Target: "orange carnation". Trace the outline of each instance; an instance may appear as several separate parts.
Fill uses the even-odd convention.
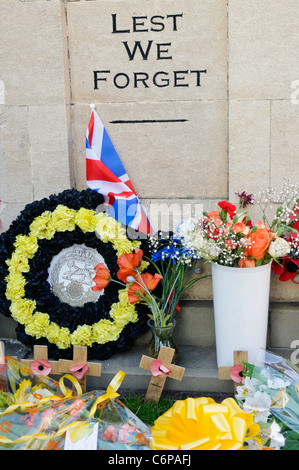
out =
[[[234,232],[239,233],[243,233],[245,235],[249,235],[250,231],[250,227],[249,227],[243,223],[242,222],[238,222],[233,225],[233,228]]]
[[[249,238],[250,244],[248,248],[248,256],[253,258],[257,260],[260,260],[264,258],[267,249],[271,240],[271,237],[267,228],[258,228],[256,231],[251,233]]]

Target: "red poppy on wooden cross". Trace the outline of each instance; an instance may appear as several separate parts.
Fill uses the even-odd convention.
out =
[[[181,381],[185,372],[185,368],[174,365],[172,361],[175,351],[174,349],[162,346],[159,353],[158,358],[156,359],[143,355],[140,362],[139,367],[146,370],[151,371],[152,377],[145,397],[145,401],[148,401],[158,403],[162,393],[166,380],[168,377],[172,379]]]
[[[87,362],[87,348],[85,347],[74,346],[73,351],[73,360],[59,359],[59,373],[71,373],[77,379],[81,386],[82,392],[86,392],[86,386],[87,376],[94,376],[101,377],[101,364],[93,362]]]

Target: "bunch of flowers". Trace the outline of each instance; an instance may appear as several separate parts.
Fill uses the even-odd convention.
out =
[[[278,226],[282,228],[282,233],[281,237],[289,244],[289,252],[281,255],[272,265],[272,270],[278,275],[280,280],[284,282],[290,280],[295,283],[299,283],[299,194],[299,183],[293,184],[285,181],[282,191],[277,193],[274,189],[269,189],[256,194],[253,201],[258,204],[263,214],[263,219],[267,220],[269,210],[275,206],[277,207],[274,218],[271,223],[271,228],[275,230]]]
[[[164,327],[171,324],[177,311],[179,311],[179,300],[184,291],[190,287],[202,277],[190,278],[194,270],[195,263],[198,257],[194,251],[187,250],[181,242],[171,236],[163,238],[160,232],[156,237],[152,236],[149,240],[149,246],[150,258],[145,258],[143,250],[137,248],[134,253],[127,253],[123,254],[118,258],[117,263],[119,267],[116,278],[112,276],[108,269],[101,263],[95,267],[97,272],[93,280],[97,284],[91,288],[95,291],[103,289],[111,282],[122,283],[122,285],[127,285],[127,290],[128,300],[131,305],[141,303],[145,305],[149,308],[149,312],[148,316],[154,321],[155,326]],[[154,269],[153,273],[144,270],[150,266]],[[156,289],[158,285],[161,289]]]
[[[190,219],[182,223],[178,228],[176,236],[183,241],[186,247],[190,250],[195,251],[198,257],[227,266],[245,268],[259,266],[270,263],[274,259],[278,259],[290,252],[290,247],[287,241],[280,236],[283,230],[280,226],[275,229],[268,226],[262,221],[252,222],[245,207],[248,204],[252,202],[250,197],[245,198],[245,193],[242,193],[243,200],[237,213],[236,206],[226,201],[221,201],[218,203],[219,209],[208,212],[203,212],[203,217],[200,219]]]
[[[150,429],[144,423],[119,401],[117,391],[125,375],[123,371],[118,372],[108,386],[106,392],[100,391],[91,391],[83,394],[80,386],[76,379],[68,374],[61,377],[58,382],[44,375],[35,372],[20,362],[9,357],[5,357],[0,364],[0,450],[58,450],[87,449],[84,445],[89,435],[94,434],[93,448],[97,449],[110,450],[149,450]],[[64,378],[71,380],[76,389],[76,395],[64,385]]]
[[[159,232],[154,236],[150,237],[149,242],[149,249],[151,257],[151,262],[155,267],[161,277],[162,289],[160,295],[159,308],[170,325],[176,314],[180,309],[179,302],[183,294],[196,283],[207,276],[196,276],[196,263],[200,258],[195,250],[188,248],[183,241],[175,236],[171,233],[165,234]],[[162,326],[161,324],[155,322],[156,326]]]
[[[279,450],[294,449],[299,450],[299,400],[296,385],[299,379],[299,370],[289,361],[279,356],[266,351],[261,351],[258,360],[257,365],[249,364],[238,364],[232,367],[231,372],[231,377],[237,385],[235,398],[239,405],[243,410],[252,414],[255,422],[260,428],[259,437],[263,446],[268,446],[273,449]]]

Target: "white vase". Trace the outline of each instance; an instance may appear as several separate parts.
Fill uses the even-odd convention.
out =
[[[251,268],[234,268],[212,263],[212,274],[213,296],[216,343],[217,361],[218,367],[230,367],[234,365],[233,360],[234,351],[248,351],[248,359],[249,363],[255,364],[259,350],[266,349],[268,320],[269,302],[271,267],[271,263],[263,266]]]

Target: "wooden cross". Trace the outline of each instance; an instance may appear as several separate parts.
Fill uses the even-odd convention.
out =
[[[234,361],[234,365],[246,363],[248,363],[248,351],[234,351],[233,356]],[[231,380],[230,373],[231,367],[219,367],[218,370],[218,376],[219,380]],[[236,389],[240,384],[235,383],[234,387],[236,393]]]
[[[101,376],[101,364],[97,363],[87,362],[87,348],[85,347],[74,346],[73,351],[73,361],[62,359],[58,360],[59,373],[64,374],[62,373],[75,374],[69,370],[75,366],[79,366],[84,364],[89,368],[85,374],[81,379],[77,379],[81,386],[83,394],[86,390],[86,386],[87,376]]]
[[[47,346],[35,345],[34,348],[34,359],[32,360],[25,359],[21,359],[20,363],[21,362],[27,365],[30,370],[31,368],[31,363],[35,361],[44,360],[50,363],[51,365],[51,374],[56,375],[60,374],[59,367],[59,361],[49,361],[48,358],[48,348]]]
[[[181,381],[185,372],[185,368],[174,365],[172,361],[175,351],[174,349],[162,346],[157,359],[162,361],[163,365],[170,371],[169,375],[162,372],[162,375],[156,376],[152,376],[145,398],[145,401],[151,402],[158,403],[162,393],[167,377],[177,380]],[[139,367],[146,370],[150,371],[152,362],[156,359],[143,355],[140,362]]]

